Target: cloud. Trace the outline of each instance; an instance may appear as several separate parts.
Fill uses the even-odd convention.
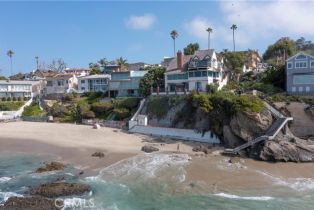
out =
[[[151,14],[145,14],[141,16],[135,16],[133,15],[128,18],[125,22],[126,26],[131,29],[138,30],[146,30],[152,28],[152,27],[156,22],[157,19],[155,15]]]
[[[184,23],[184,27],[187,32],[191,35],[203,40],[207,39],[208,35],[208,32],[205,30],[209,27],[212,27],[213,29],[213,24],[210,24],[209,20],[205,19],[207,18],[202,17],[198,16],[200,17],[196,17],[190,21]]]
[[[229,27],[234,23],[238,26],[238,30],[236,32],[238,43],[241,44],[246,45],[260,39],[274,36],[274,34],[280,36],[314,36],[314,27],[310,27],[310,23],[314,18],[313,10],[314,6],[314,1],[284,1],[276,0],[274,1],[262,1],[258,2],[250,1],[241,1],[237,2],[221,1],[220,5],[223,12],[223,16],[226,17],[224,21]],[[225,33],[224,39],[228,41],[232,40],[232,34]]]

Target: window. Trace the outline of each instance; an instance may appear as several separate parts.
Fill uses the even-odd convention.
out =
[[[195,77],[201,77],[201,72],[200,71],[196,71],[195,73]]]
[[[194,77],[194,72],[189,72],[189,77]]]
[[[202,73],[202,77],[207,77],[207,71],[203,71]]]
[[[298,88],[299,92],[303,92],[303,87],[300,87]]]
[[[47,86],[53,86],[53,81],[47,81]]]
[[[288,62],[287,67],[288,69],[292,69],[292,63],[290,62]]]
[[[211,71],[209,71],[208,74],[209,77],[212,77],[213,76],[213,72]]]
[[[64,80],[58,80],[58,86],[64,86]]]
[[[296,92],[296,87],[292,87],[292,92]]]
[[[307,62],[305,61],[299,61],[295,62],[295,68],[307,68]]]
[[[310,92],[310,87],[308,85],[306,88],[306,92]]]
[[[85,80],[81,80],[81,84],[85,84]]]
[[[310,63],[310,67],[313,68],[314,68],[314,60],[311,60]]]
[[[85,87],[81,87],[81,90],[84,91],[85,89]]]
[[[305,55],[301,54],[297,56],[296,59],[297,60],[303,60],[307,58]]]
[[[296,74],[298,75],[293,75],[293,84],[314,84],[314,74]]]

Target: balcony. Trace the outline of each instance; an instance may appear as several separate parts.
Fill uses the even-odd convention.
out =
[[[191,69],[202,69],[206,68],[211,67],[211,61],[207,60],[203,60],[199,61],[191,61],[189,64],[188,68]]]

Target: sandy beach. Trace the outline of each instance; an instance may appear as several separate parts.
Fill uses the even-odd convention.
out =
[[[117,129],[108,128],[94,129],[90,126],[69,124],[46,123],[24,122],[15,122],[13,123],[4,123],[0,124],[0,152],[8,152],[13,153],[18,152],[32,154],[47,155],[51,155],[63,162],[74,165],[84,171],[86,176],[91,175],[97,175],[100,170],[121,160],[125,159],[138,155],[145,155],[141,150],[142,145],[148,144],[153,145],[159,148],[161,152],[177,152],[177,145],[180,144],[180,152],[189,154],[192,159],[186,169],[187,171],[186,177],[189,182],[194,183],[201,183],[210,190],[218,192],[238,189],[238,190],[251,188],[258,189],[264,189],[271,185],[275,180],[310,179],[314,179],[314,163],[270,163],[240,158],[236,158],[230,161],[230,157],[226,157],[219,154],[219,150],[214,149],[213,152],[207,155],[193,152],[192,147],[200,143],[182,142],[167,140],[160,142],[156,141],[153,137],[133,134]],[[101,158],[90,157],[93,152],[104,152],[106,157]]]

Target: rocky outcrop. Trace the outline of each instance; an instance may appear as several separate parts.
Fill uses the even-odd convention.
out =
[[[30,194],[33,195],[37,195],[52,198],[63,196],[80,195],[84,194],[85,193],[91,191],[91,187],[89,185],[77,183],[68,183],[58,182],[56,183],[52,183],[42,184],[39,186],[35,188],[31,189]]]
[[[10,197],[4,204],[4,205],[0,207],[1,210],[17,210],[21,209],[34,210],[41,210],[45,209],[54,210],[58,210],[62,209],[63,205],[63,204],[62,200],[58,201],[51,199],[40,197]]]
[[[263,135],[272,123],[272,116],[270,112],[266,109],[265,109],[260,113],[256,113],[240,112],[235,115],[231,120],[230,125],[232,133],[239,137],[245,141],[249,141],[252,140],[257,137]]]
[[[106,155],[102,152],[96,152],[91,155],[93,157],[104,158],[105,156]]]
[[[34,172],[36,173],[40,173],[52,171],[63,170],[65,167],[65,165],[59,162],[54,162],[54,161],[49,163],[45,163],[44,162],[45,166],[39,168]]]
[[[209,154],[211,149],[213,148],[210,146],[198,145],[200,146],[196,146],[192,148],[192,151],[197,152],[202,152],[206,154]]]
[[[234,148],[244,143],[246,142],[239,137],[235,135],[232,131],[230,126],[226,125],[223,128],[223,139],[224,145],[228,148]]]
[[[309,140],[305,140],[295,137],[292,135],[284,135],[281,133],[277,135],[276,140],[270,140],[265,142],[264,146],[260,149],[258,157],[262,160],[271,161],[282,161],[289,162],[287,161],[298,162],[310,162],[314,161],[314,142]]]
[[[151,153],[157,151],[159,151],[159,149],[155,147],[148,145],[146,145],[142,147],[141,150],[142,151],[146,152],[147,153]]]

